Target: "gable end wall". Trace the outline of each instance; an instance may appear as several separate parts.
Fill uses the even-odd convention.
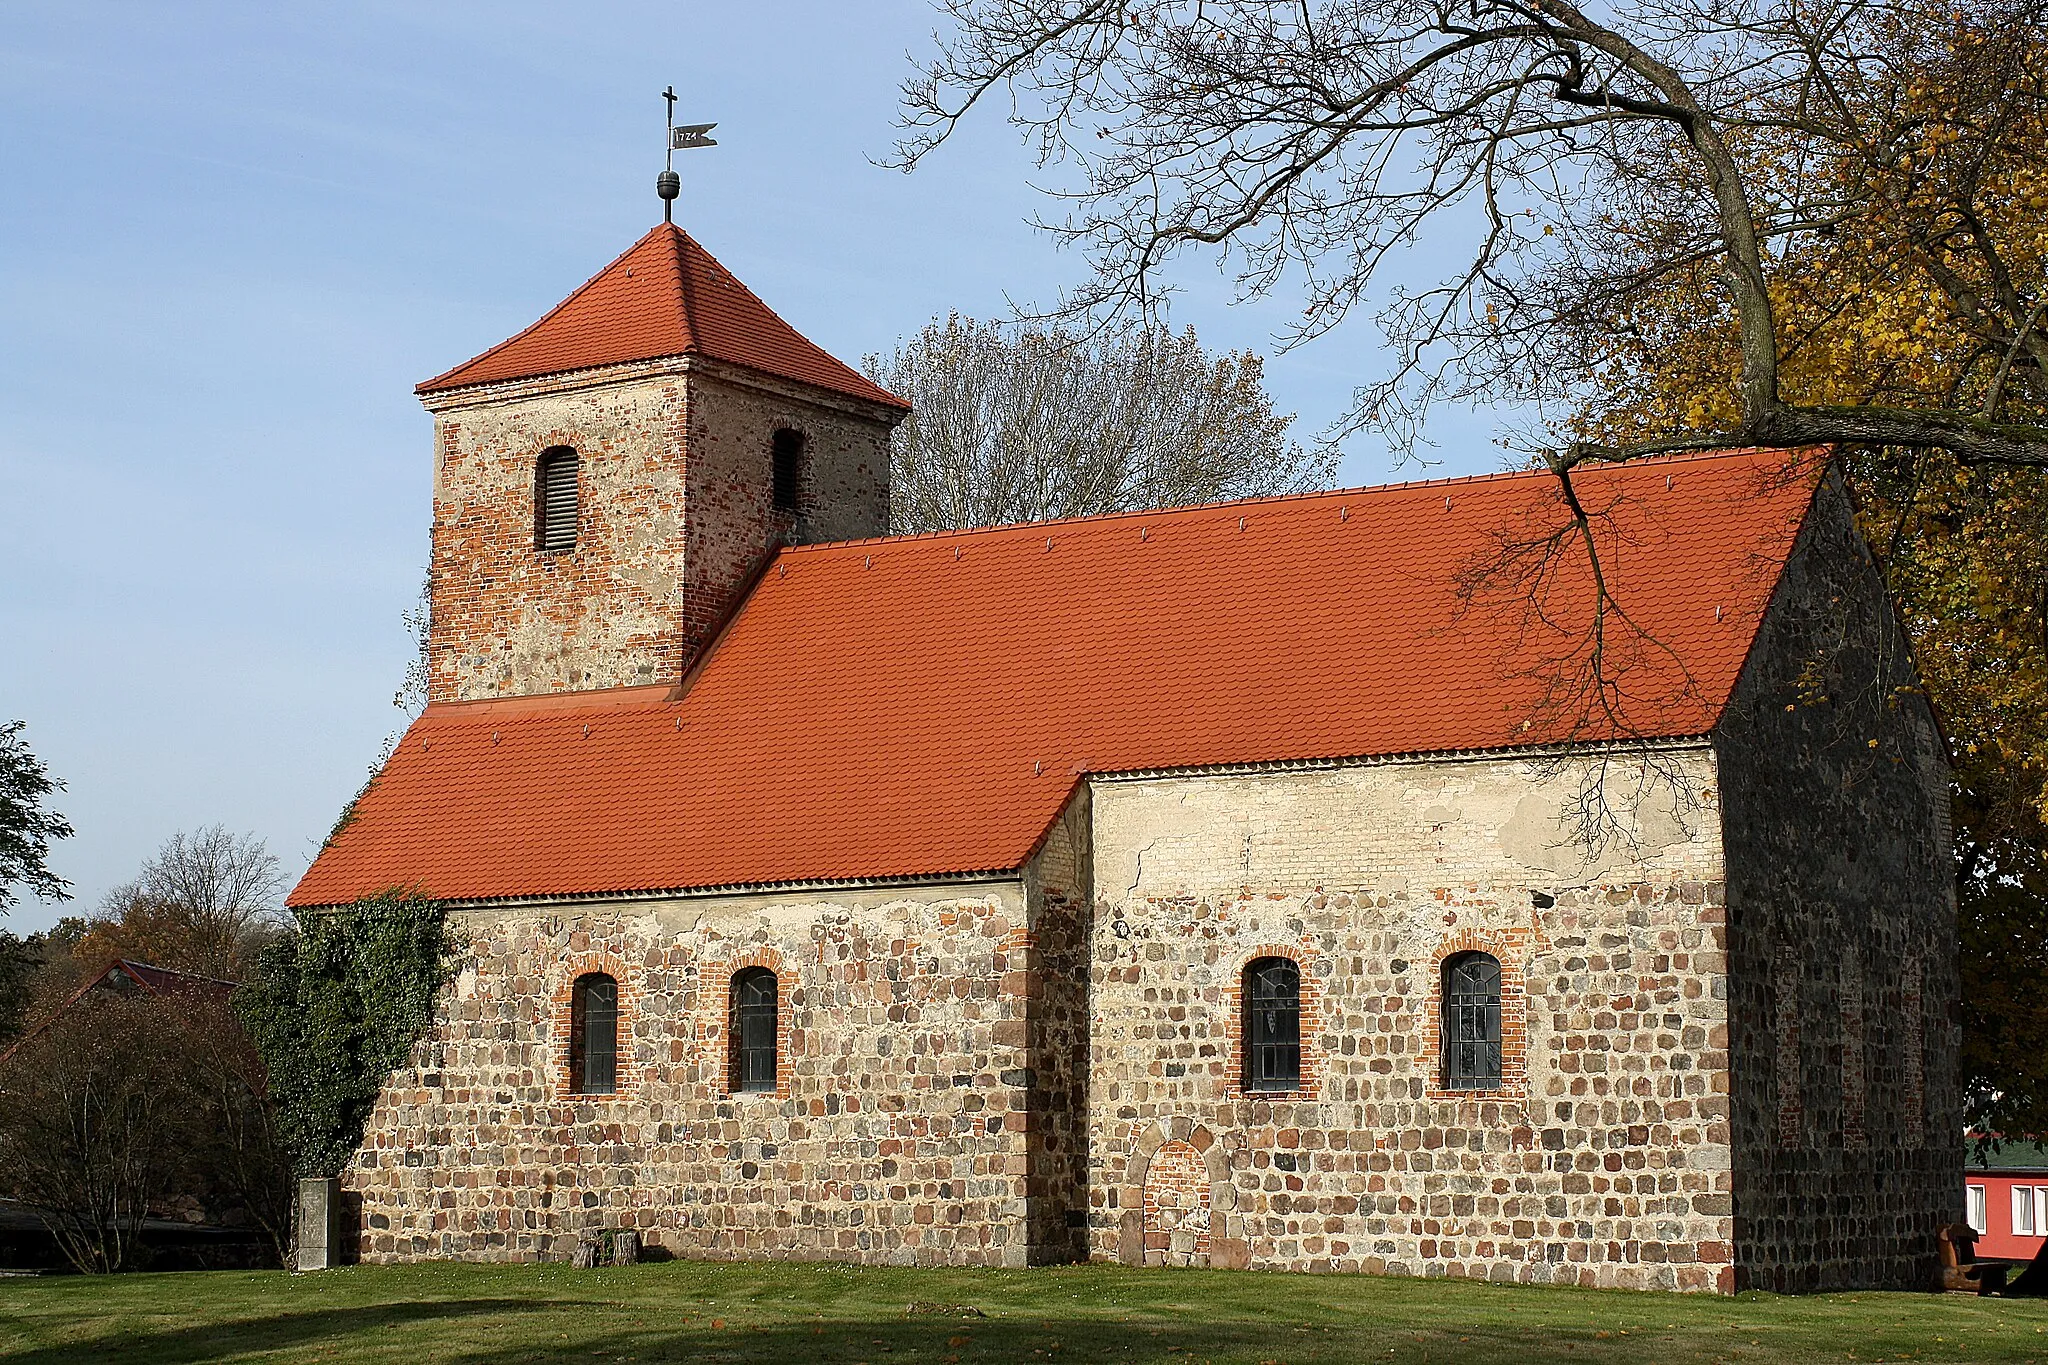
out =
[[[1838,481],[1823,484],[1717,735],[1728,873],[1738,1285],[1780,1291],[1866,1287],[1927,1288],[1935,1275],[1937,1227],[1962,1219],[1962,1130],[1953,1015],[1959,993],[1946,757],[1897,618]]]

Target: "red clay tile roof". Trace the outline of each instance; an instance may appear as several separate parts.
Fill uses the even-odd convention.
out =
[[[540,320],[507,341],[417,387],[423,393],[642,360],[698,354],[895,408],[910,406],[811,343],[777,315],[680,228],[665,223],[656,228]]]
[[[151,995],[172,996],[206,995],[224,1003],[238,987],[239,983],[125,959],[114,959],[81,984],[42,1020],[13,1039],[0,1054],[0,1065],[4,1065],[21,1049],[44,1032],[91,991],[120,976]]]
[[[1566,546],[1538,590],[1548,625],[1517,586],[1461,598],[1460,581],[1474,566],[1564,525],[1549,475],[1507,475],[782,551],[679,701],[661,687],[430,708],[412,727],[348,825],[293,891],[292,905],[335,904],[400,883],[455,899],[993,871],[1024,863],[1084,773],[1507,747],[1569,740],[1703,735],[1717,722],[1811,497],[1815,477],[1775,452],[1681,459],[1581,472],[1577,482],[1598,523],[1613,597],[1633,625],[1610,622],[1608,643],[1623,683],[1615,718],[1545,704],[1548,683],[1577,676],[1563,659],[1583,651],[1589,602],[1583,558]]]

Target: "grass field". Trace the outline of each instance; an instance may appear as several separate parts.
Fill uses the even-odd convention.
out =
[[[2048,1365],[2048,1302],[1872,1292],[1797,1298],[1747,1295],[1737,1299],[1495,1286],[1456,1281],[1074,1267],[1024,1271],[889,1270],[816,1265],[671,1263],[583,1272],[564,1267],[442,1264],[338,1270],[299,1278],[276,1272],[0,1279],[0,1358],[25,1365],[91,1361],[474,1362],[565,1360],[926,1363],[952,1365],[1002,1361],[1336,1365],[1349,1362],[2040,1361]]]

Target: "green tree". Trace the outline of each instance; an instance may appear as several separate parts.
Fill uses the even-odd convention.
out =
[[[39,899],[52,902],[67,899],[69,883],[48,869],[47,859],[51,842],[72,836],[72,828],[62,816],[45,808],[49,799],[64,788],[64,782],[50,776],[44,764],[32,753],[23,737],[26,722],[16,720],[0,726],[0,914],[16,903],[15,886],[24,886]]]
[[[73,983],[76,977],[72,950],[87,931],[83,918],[66,916],[50,929],[23,936],[0,930],[0,1046],[19,1034],[37,1001]],[[44,981],[53,971],[62,981]]]

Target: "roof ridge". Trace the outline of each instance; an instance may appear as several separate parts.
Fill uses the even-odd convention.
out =
[[[1525,469],[1312,490],[1056,518],[816,542],[784,547],[782,555],[793,555],[855,547],[1038,531],[1047,528],[1196,513],[1204,510],[1303,502],[1338,497],[1367,497],[1409,490],[1554,477],[1550,469]],[[1790,456],[1805,447],[1747,447],[1652,456],[1621,462],[1602,462],[1596,467],[1609,470],[1730,459],[1778,451]]]
[[[659,229],[651,229],[532,323],[518,332],[455,366],[415,386],[415,393],[428,392],[463,371],[508,348],[540,328],[565,310],[643,245]]]
[[[167,967],[134,959],[116,958],[110,966],[116,965],[126,968],[139,968],[146,971],[215,984],[239,987],[243,983],[181,968]]]
[[[669,229],[667,238],[671,253],[671,262],[675,275],[675,301],[680,321],[685,353],[697,352],[699,347],[689,273],[685,256],[686,245],[695,245],[683,229],[666,221],[662,226]]]

